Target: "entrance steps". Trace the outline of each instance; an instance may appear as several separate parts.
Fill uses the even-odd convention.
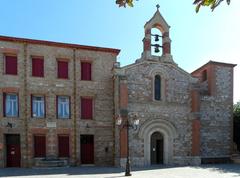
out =
[[[45,158],[35,159],[35,167],[65,167],[69,166],[69,164],[68,159],[62,159],[51,157],[47,157],[49,158]]]
[[[240,154],[233,154],[231,157],[232,162],[236,164],[240,164]]]

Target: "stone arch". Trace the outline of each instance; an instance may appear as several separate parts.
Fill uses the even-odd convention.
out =
[[[174,140],[177,136],[177,130],[175,126],[170,122],[166,120],[162,119],[156,119],[158,120],[154,120],[148,121],[141,126],[139,132],[139,137],[144,140],[144,164],[146,165],[150,165],[151,163],[151,157],[150,152],[151,154],[150,147],[151,135],[155,132],[159,132],[163,135],[164,143],[164,158],[163,163],[166,164],[172,164],[173,162],[173,144]]]

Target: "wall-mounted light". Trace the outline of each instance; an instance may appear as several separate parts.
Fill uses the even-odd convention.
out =
[[[6,126],[6,127],[11,128],[13,127],[13,124],[8,122]]]

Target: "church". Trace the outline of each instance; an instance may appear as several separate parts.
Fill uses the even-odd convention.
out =
[[[121,67],[116,57],[120,53],[119,49],[55,42],[12,37],[0,36],[0,167],[34,167],[94,165],[99,166],[124,166],[129,158],[131,165],[140,167],[159,164],[170,165],[197,165],[216,162],[229,162],[233,148],[233,69],[237,65],[233,64],[210,61],[191,73],[186,72],[176,64],[171,53],[171,42],[170,27],[157,8],[156,14],[144,25],[143,51],[140,58],[130,65]],[[155,35],[154,30],[160,32]],[[161,55],[155,54],[162,51]]]

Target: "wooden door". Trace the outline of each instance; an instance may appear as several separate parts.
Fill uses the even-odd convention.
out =
[[[6,135],[6,148],[7,156],[6,160],[7,162],[6,166],[9,167],[20,167],[21,165],[21,158],[20,141],[20,135],[14,134],[15,135],[11,134],[12,135],[8,134],[10,135]]]
[[[163,140],[156,140],[156,163],[159,164],[163,164]]]
[[[45,135],[35,135],[34,138],[34,157],[46,157],[46,139]]]
[[[69,157],[69,136],[67,135],[59,135],[58,138],[58,156],[61,157]]]
[[[81,135],[81,163],[84,164],[94,164],[94,136],[92,135]]]

